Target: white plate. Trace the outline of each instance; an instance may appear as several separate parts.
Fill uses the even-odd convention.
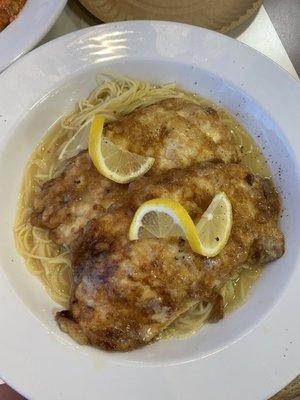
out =
[[[123,399],[212,399],[249,400],[264,399],[276,392],[299,373],[300,346],[299,289],[300,276],[299,243],[299,206],[300,200],[299,167],[300,141],[299,136],[300,84],[267,58],[238,42],[216,33],[195,27],[173,23],[141,21],[109,24],[76,32],[51,42],[27,55],[0,76],[0,185],[1,189],[0,204],[1,213],[0,238],[0,369],[3,379],[28,397],[34,399],[61,399],[104,398],[108,400]],[[188,339],[162,341],[130,353],[109,354],[90,347],[80,347],[59,330],[53,318],[57,305],[50,301],[37,279],[28,273],[21,258],[16,254],[12,236],[12,227],[20,181],[27,158],[48,127],[64,112],[69,111],[76,101],[85,97],[94,86],[96,72],[110,70],[158,82],[176,81],[187,89],[196,91],[231,110],[246,125],[263,149],[270,162],[276,185],[283,194],[283,208],[282,225],[286,238],[286,253],[281,259],[267,266],[246,304],[217,324],[208,325]]]
[[[2,31],[0,33],[0,72],[22,55],[33,48],[44,36],[48,32],[60,14],[65,5],[67,0],[27,0],[23,8],[15,20]]]

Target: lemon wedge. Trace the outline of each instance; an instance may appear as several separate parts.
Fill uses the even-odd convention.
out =
[[[229,238],[232,226],[233,217],[232,216],[232,208],[231,203],[227,196],[223,191],[215,196],[207,209],[201,217],[196,226],[197,233],[201,241],[202,247],[202,254],[208,257],[216,256],[225,246]]]
[[[121,149],[110,141],[108,138],[103,137],[104,117],[100,115],[96,115],[93,119],[90,130],[88,148],[89,154],[96,168],[102,175],[115,182],[123,184],[127,183],[146,173],[152,166],[155,160],[153,157],[145,157]]]
[[[192,250],[197,253],[209,257],[215,256],[223,249],[227,242],[229,237],[232,225],[232,211],[231,204],[225,193],[220,193],[216,195],[196,226],[186,210],[177,202],[170,199],[159,198],[150,200],[142,204],[136,212],[130,226],[129,233],[129,240],[135,240],[149,238],[158,238],[181,237],[185,238],[189,243]]]
[[[196,228],[191,218],[185,209],[177,202],[170,199],[158,198],[147,201],[140,206],[136,212],[132,221],[129,231],[129,239],[134,240],[148,238],[158,238],[183,237],[187,239],[195,252],[200,253],[201,245],[197,233]]]

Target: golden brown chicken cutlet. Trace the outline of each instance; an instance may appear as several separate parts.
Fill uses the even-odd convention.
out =
[[[200,106],[182,99],[168,99],[136,111],[105,127],[104,135],[120,147],[138,154],[155,158],[155,164],[148,174],[127,185],[119,185],[100,175],[95,168],[87,152],[83,152],[69,161],[61,175],[43,185],[37,192],[33,202],[34,208],[31,219],[32,224],[49,230],[52,239],[58,244],[70,247],[72,254],[72,265],[74,272],[74,285],[69,309],[56,314],[60,328],[80,343],[90,343],[106,349],[126,351],[151,342],[180,315],[199,302],[211,302],[213,306],[211,318],[217,320],[223,316],[224,309],[219,290],[231,278],[237,274],[245,263],[251,265],[264,264],[281,256],[284,251],[284,238],[278,227],[280,204],[278,196],[270,180],[262,178],[252,173],[250,169],[238,163],[241,159],[240,149],[234,142],[228,128],[220,119],[217,111],[210,107]],[[160,197],[175,200],[184,206],[194,221],[198,221],[216,194],[224,191],[231,202],[233,210],[233,226],[227,244],[216,257],[207,258],[193,252],[184,238],[128,240],[129,226],[138,207],[147,200]]]
[[[220,118],[217,109],[192,103],[186,100],[176,98],[164,100],[144,108],[137,110],[115,122],[108,125],[103,134],[121,148],[144,156],[155,157],[155,162],[148,174],[155,174],[173,168],[183,168],[206,161],[218,161],[227,163],[240,161],[241,157],[240,149],[234,141],[229,129]]]
[[[107,210],[110,205],[118,203],[119,199],[127,189],[127,185],[120,185],[100,175],[94,166],[87,152],[84,152],[70,160],[64,171],[60,176],[45,183],[36,195],[33,201],[34,209],[31,219],[33,225],[49,228],[53,239],[57,244],[64,245],[70,245],[77,237],[80,231],[90,220],[95,219],[100,216]]]
[[[200,301],[213,301],[216,297],[216,290],[240,270],[244,263],[262,264],[273,260],[281,256],[284,250],[283,236],[277,227],[278,215],[280,209],[278,197],[270,181],[261,178],[252,174],[248,168],[237,164],[207,164],[181,169],[174,169],[155,176],[144,177],[128,185],[120,197],[116,192],[116,204],[112,201],[110,205],[96,217],[88,220],[72,243],[75,286],[68,314],[64,313],[57,315],[63,329],[75,336],[78,335],[86,341],[108,349],[128,350],[151,341],[176,318],[191,306]],[[148,199],[159,197],[164,197],[176,200],[184,206],[195,221],[201,216],[215,195],[220,192],[225,192],[230,200],[233,208],[233,225],[229,241],[223,250],[215,258],[207,258],[192,252],[188,244],[181,239],[159,240],[153,239],[128,242],[127,235],[131,220],[138,206]],[[59,225],[54,229],[57,233],[62,229]],[[104,178],[99,175],[99,187]],[[46,223],[44,227],[52,228]],[[89,204],[92,209],[93,205],[89,200]]]

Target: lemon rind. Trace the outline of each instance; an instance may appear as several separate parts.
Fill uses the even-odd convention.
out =
[[[134,173],[129,176],[123,176],[113,172],[108,169],[105,162],[103,156],[102,158],[101,142],[103,138],[103,130],[105,119],[103,116],[98,114],[99,115],[95,115],[91,125],[89,137],[88,151],[94,165],[100,174],[113,181],[117,183],[124,184],[128,183],[143,175],[150,170],[154,163],[155,159],[151,157],[144,157],[139,155],[135,155],[145,160],[145,164],[141,164],[141,168]],[[136,153],[130,153],[134,155]]]

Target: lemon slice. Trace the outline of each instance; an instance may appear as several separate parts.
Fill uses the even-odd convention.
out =
[[[64,145],[59,155],[58,159],[61,160],[66,160],[77,155],[80,152],[88,148],[89,125],[84,125],[79,128]]]
[[[225,193],[221,192],[214,197],[211,203],[200,219],[196,226],[196,229],[202,245],[202,254],[208,257],[212,257],[218,254],[225,246],[229,238],[232,226],[232,208],[231,203]]]
[[[197,233],[196,228],[191,218],[185,209],[177,202],[170,199],[158,198],[147,201],[140,206],[136,212],[132,221],[129,231],[129,239],[134,240],[148,238],[158,238],[183,237],[187,239],[194,252],[200,253],[201,249],[201,245]]]
[[[231,204],[224,192],[216,195],[196,226],[187,212],[178,202],[168,199],[159,198],[148,201],[142,204],[136,212],[132,221],[129,231],[129,240],[135,240],[149,238],[158,238],[181,237],[187,239],[193,251],[208,257],[212,257],[216,255],[223,249],[227,242],[230,234],[232,223],[232,211]]]
[[[115,182],[125,184],[144,174],[151,168],[155,160],[153,157],[144,157],[137,154],[122,150],[102,135],[104,124],[104,117],[100,115],[96,115],[93,120],[90,128],[88,149],[91,158],[95,166],[100,173],[109,179]]]

